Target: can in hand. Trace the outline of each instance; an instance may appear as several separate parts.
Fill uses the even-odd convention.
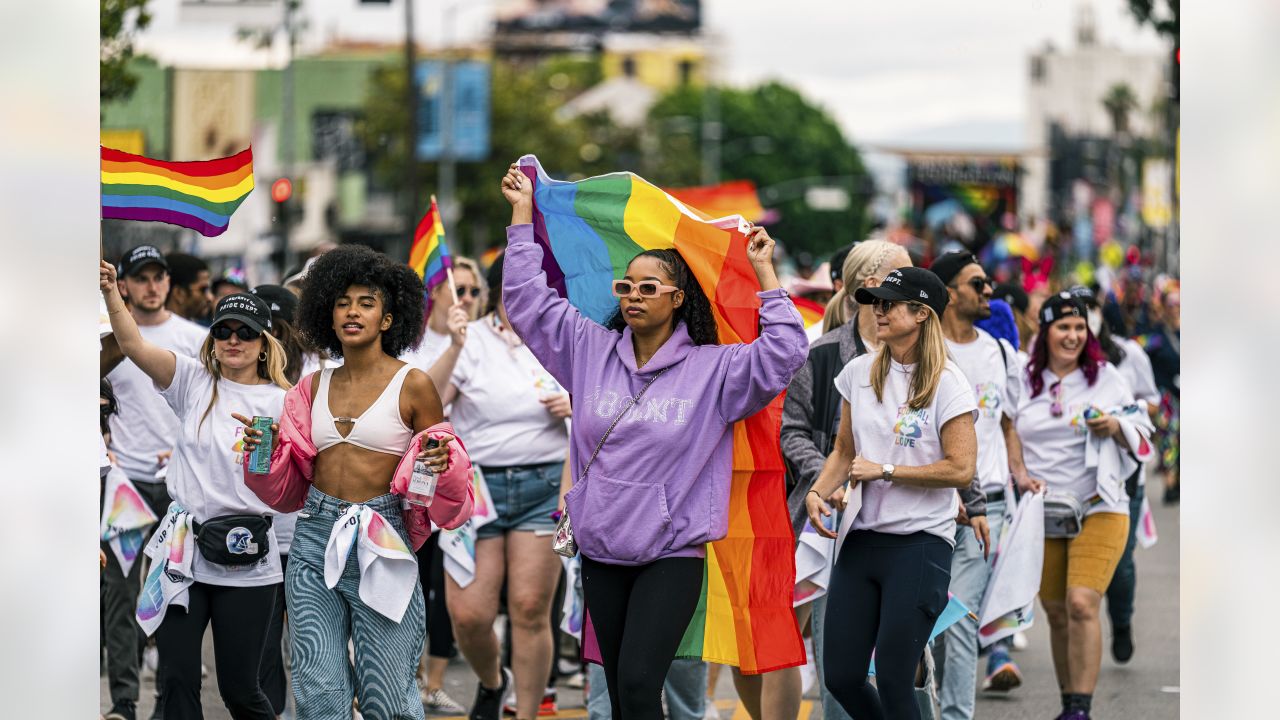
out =
[[[271,417],[261,416],[255,416],[252,421],[252,429],[261,431],[262,435],[257,439],[261,442],[250,452],[248,460],[250,473],[258,474],[265,474],[269,472],[271,467],[271,453],[274,439],[272,429],[275,420]]]

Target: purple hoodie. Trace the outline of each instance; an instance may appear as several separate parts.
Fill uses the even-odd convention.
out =
[[[635,566],[668,557],[703,557],[706,543],[727,535],[733,440],[732,424],[762,410],[783,391],[807,358],[808,343],[800,316],[784,290],[761,291],[761,337],[749,344],[694,346],[683,321],[644,367],[637,371],[630,327],[619,333],[591,321],[549,287],[542,268],[543,250],[534,240],[532,224],[509,226],[502,297],[510,322],[538,360],[573,396],[571,471],[576,483],[565,499],[582,555],[603,563]],[[621,407],[664,367],[666,371],[627,414],[606,441],[585,479],[578,481],[582,469]]]

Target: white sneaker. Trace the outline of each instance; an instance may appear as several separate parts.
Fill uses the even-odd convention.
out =
[[[1027,649],[1029,646],[1029,641],[1024,632],[1017,632],[1012,637],[1011,645],[1013,650],[1021,651]]]
[[[802,681],[802,695],[808,694],[815,684],[817,679],[816,660],[813,649],[811,638],[805,638],[804,643],[807,661],[800,669]]]
[[[703,716],[704,720],[721,720],[721,716],[713,698],[706,698],[705,703],[705,708]]]
[[[428,693],[423,689],[422,694],[422,700],[426,711],[433,714],[452,715],[462,715],[467,713],[467,709],[451,698],[441,687]]]
[[[153,645],[145,647],[143,655],[142,678],[155,680],[158,665],[158,649]]]

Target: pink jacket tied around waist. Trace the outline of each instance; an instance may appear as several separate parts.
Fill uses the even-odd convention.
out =
[[[311,438],[311,393],[312,375],[308,375],[286,394],[283,416],[279,421],[279,431],[269,473],[260,475],[250,472],[247,462],[243,467],[244,483],[265,503],[282,514],[302,509],[314,474],[314,464],[318,451]],[[452,438],[448,469],[439,476],[433,503],[429,508],[411,505],[402,512],[413,549],[418,549],[430,535],[433,523],[443,529],[455,529],[466,522],[473,513],[473,494],[471,464],[467,451],[449,423],[441,422],[415,435],[396,468],[389,487],[391,493],[404,496],[413,471],[414,460],[423,436],[439,439]]]

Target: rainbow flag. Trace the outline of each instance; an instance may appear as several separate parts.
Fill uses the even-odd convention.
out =
[[[675,248],[685,258],[711,302],[722,343],[748,342],[756,338],[760,302],[755,294],[759,286],[744,250],[749,223],[740,216],[712,219],[632,173],[614,173],[574,182],[552,181],[532,154],[521,158],[518,165],[533,183],[535,237],[545,250],[543,266],[551,286],[589,317],[601,323],[618,303],[609,290],[613,280],[622,277],[629,260],[644,249]],[[702,597],[677,654],[739,667],[744,673],[754,674],[805,664],[805,652],[792,608],[795,573],[793,538],[786,502],[779,438],[782,397],[760,413],[735,425],[728,536],[708,546]]]
[[[764,222],[767,213],[760,202],[755,184],[748,180],[734,180],[711,186],[664,189],[667,193],[688,206],[696,208],[710,217],[716,218],[739,214],[752,223]]]
[[[411,247],[409,264],[423,280],[428,299],[432,289],[447,280],[448,269],[452,267],[452,258],[445,240],[445,233],[435,197],[432,195],[430,207],[417,226]]]
[[[195,162],[170,162],[157,160],[101,146],[101,205],[103,218],[164,222],[192,229],[208,237],[220,235],[227,229],[231,216],[254,188],[251,147],[231,157]]]
[[[800,297],[792,297],[793,302],[796,306],[802,317],[805,327],[809,328],[817,324],[821,323],[825,314],[825,306],[812,300]]]

